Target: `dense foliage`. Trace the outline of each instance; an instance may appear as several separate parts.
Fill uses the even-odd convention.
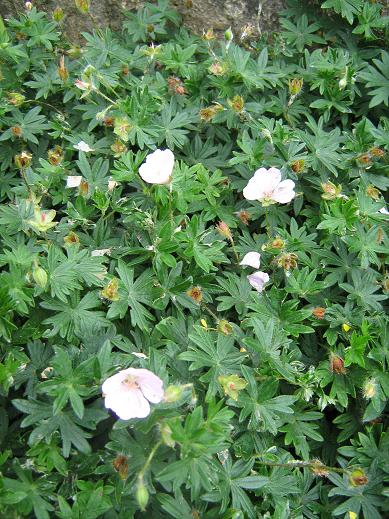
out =
[[[385,306],[389,290],[387,217],[383,195],[389,184],[389,71],[388,22],[379,3],[365,0],[332,0],[309,4],[292,0],[282,16],[280,33],[255,37],[252,27],[218,41],[210,30],[202,37],[189,34],[164,0],[127,15],[121,35],[97,28],[81,49],[68,43],[61,33],[66,21],[59,7],[50,21],[34,8],[0,26],[0,233],[1,237],[0,376],[0,516],[6,518],[109,519],[139,517],[189,519],[362,517],[373,519],[389,515],[388,340]],[[105,407],[100,385],[112,374],[129,367],[150,369],[164,381],[165,397],[146,418],[123,421]],[[275,167],[296,184],[296,197],[289,203],[264,204],[246,200],[241,193],[259,167]],[[173,150],[175,159],[172,186],[145,184],[139,175],[139,167],[155,148]],[[246,277],[254,269],[239,264],[247,252],[261,253],[261,270],[270,276],[262,292],[254,290]],[[76,2],[86,17],[88,2]]]

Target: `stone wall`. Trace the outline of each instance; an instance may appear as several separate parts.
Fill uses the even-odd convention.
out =
[[[241,34],[243,28],[249,26],[261,31],[268,31],[277,27],[277,20],[279,12],[284,6],[284,0],[171,0],[171,5],[175,6],[181,14],[185,25],[200,34],[205,30],[212,28],[217,32],[224,31],[231,26],[235,34]],[[33,5],[50,13],[56,6],[61,6],[67,15],[64,26],[68,36],[73,40],[80,40],[80,32],[91,29],[91,22],[88,16],[80,14],[75,7],[74,0],[32,0]],[[131,0],[91,0],[91,13],[101,27],[108,25],[114,29],[120,28],[124,10],[139,7],[143,1]],[[25,0],[0,0],[0,15],[6,17],[24,9]]]

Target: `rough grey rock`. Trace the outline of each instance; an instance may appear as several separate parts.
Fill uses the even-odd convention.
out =
[[[211,28],[217,33],[232,27],[234,34],[241,35],[244,29],[264,32],[275,29],[277,25],[278,14],[285,5],[284,0],[172,0],[171,4],[181,13],[184,25],[190,28],[199,34]],[[50,13],[59,5],[67,13],[64,22],[64,27],[67,34],[72,40],[80,40],[80,32],[92,30],[92,22],[88,16],[80,14],[75,6],[74,0],[32,0],[33,5]],[[91,13],[100,27],[109,26],[114,29],[119,29],[123,18],[123,12],[128,9],[139,8],[142,4],[142,0],[91,0]],[[24,10],[25,0],[0,0],[0,13],[4,18]]]

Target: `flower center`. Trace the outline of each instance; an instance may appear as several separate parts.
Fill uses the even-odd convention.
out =
[[[126,387],[126,389],[130,390],[139,389],[139,385],[135,376],[129,375],[123,380],[122,384]]]
[[[264,198],[267,200],[272,200],[274,191],[266,191],[268,192],[264,192]]]

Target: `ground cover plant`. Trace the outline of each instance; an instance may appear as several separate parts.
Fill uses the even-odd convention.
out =
[[[216,40],[211,30],[198,37],[181,28],[177,13],[163,0],[128,15],[120,35],[98,27],[79,48],[61,34],[67,18],[59,6],[50,20],[30,4],[20,17],[0,24],[0,236],[0,341],[0,517],[8,518],[106,519],[139,517],[188,519],[315,518],[338,517],[375,519],[389,515],[388,340],[385,306],[389,289],[386,191],[389,184],[389,62],[387,21],[379,2],[339,0],[309,3],[290,0],[277,34],[256,36],[252,27]],[[88,1],[76,1],[81,15],[88,16]]]

